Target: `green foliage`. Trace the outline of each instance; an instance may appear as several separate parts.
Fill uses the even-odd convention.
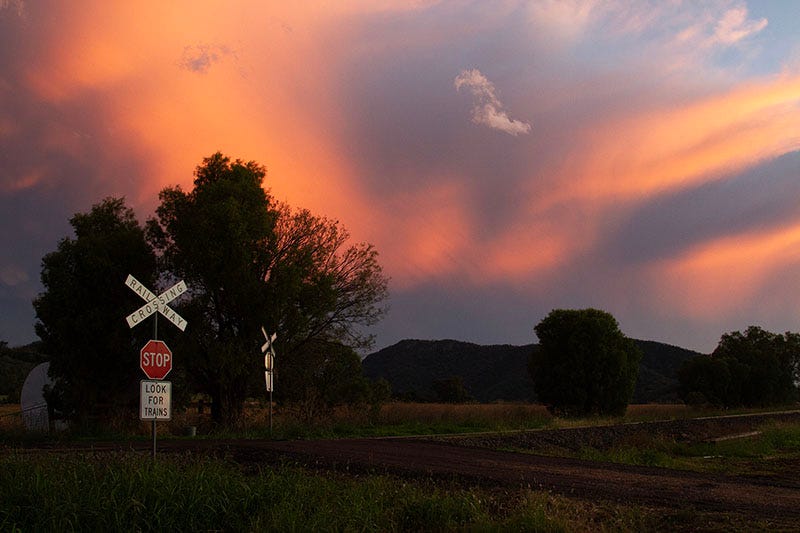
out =
[[[568,416],[601,415],[623,415],[632,396],[642,354],[633,341],[622,334],[614,317],[606,312],[594,309],[578,310],[554,310],[534,328],[541,346],[530,357],[529,368],[539,400],[546,405],[551,412]]]
[[[36,459],[13,456],[0,459],[0,488],[4,495],[0,508],[0,530],[19,530],[186,531],[220,530],[239,531],[269,531],[362,530],[373,531],[416,530],[443,530],[459,528],[472,524],[492,524],[488,506],[491,496],[462,489],[447,491],[420,483],[402,483],[387,477],[370,477],[362,480],[328,479],[288,468],[267,469],[248,477],[235,467],[221,461],[188,459],[184,462],[152,462],[148,459],[127,454],[99,458],[85,457]]]
[[[277,375],[286,391],[282,397],[284,403],[293,406],[305,421],[329,415],[334,407],[345,405],[362,405],[377,409],[389,397],[391,390],[386,382],[372,382],[363,376],[360,358],[352,348],[336,342],[314,341],[307,344],[296,353],[296,364],[287,367]]]
[[[363,336],[361,327],[376,323],[385,310],[378,305],[387,295],[387,282],[377,261],[377,252],[369,245],[348,245],[349,234],[336,222],[314,216],[306,210],[293,211],[287,206],[277,204],[262,187],[266,170],[255,162],[233,161],[217,152],[196,168],[193,191],[186,193],[179,186],[162,190],[156,219],[148,221],[148,238],[162,255],[165,269],[174,277],[185,279],[190,288],[190,299],[179,308],[191,326],[181,351],[192,354],[186,361],[186,373],[197,390],[211,395],[213,418],[228,427],[238,422],[247,393],[263,393],[263,360],[260,356],[261,327],[277,333],[275,395],[278,400],[297,400],[298,389],[309,394],[301,399],[312,402],[331,393],[297,383],[323,369],[304,367],[324,343],[341,343],[355,347],[367,346],[371,338]],[[338,370],[355,372],[355,367],[339,360],[345,367]],[[332,363],[323,371],[334,372]]]
[[[139,381],[138,352],[148,332],[131,330],[120,315],[126,309],[134,310],[142,302],[123,284],[129,273],[151,287],[154,281],[155,257],[133,212],[121,198],[108,198],[93,206],[89,213],[77,213],[70,221],[75,233],[75,238],[66,237],[59,242],[57,250],[46,255],[42,261],[41,280],[45,290],[34,301],[37,318],[36,330],[43,343],[43,351],[50,356],[50,375],[57,381],[48,396],[53,406],[81,423],[121,416],[131,418],[135,415]]]
[[[439,401],[446,403],[463,403],[473,400],[464,384],[464,379],[460,376],[453,376],[448,378],[434,381],[433,386],[434,391],[437,396]]]
[[[188,455],[151,462],[147,456],[128,454],[109,454],[42,456],[13,454],[0,457],[0,530],[7,531],[480,531],[634,531],[667,530],[682,529],[731,529],[731,522],[697,512],[674,513],[595,501],[588,502],[526,489],[470,488],[450,483],[372,475],[349,476],[338,474],[323,476],[287,466],[243,470],[236,464]],[[736,530],[763,529],[770,525],[746,521],[734,523]]]
[[[216,421],[228,425],[238,420],[248,391],[263,373],[258,355],[259,318],[268,296],[263,283],[266,258],[263,243],[273,239],[274,213],[270,208],[272,200],[261,187],[266,170],[255,163],[232,162],[221,154],[215,154],[196,169],[193,191],[186,193],[178,187],[164,189],[160,194],[161,205],[157,209],[158,220],[148,220],[148,239],[160,253],[164,269],[174,277],[186,281],[189,288],[189,299],[184,299],[178,309],[189,325],[184,335],[180,337],[174,350],[187,355],[176,359],[194,389],[209,394],[212,399],[211,410]]]
[[[723,335],[716,349],[710,356],[700,355],[686,361],[679,371],[682,395],[686,402],[698,402],[701,398],[713,405],[727,407],[781,405],[797,399],[798,362],[800,364],[800,334],[788,333],[781,335],[772,333],[752,325],[743,333],[737,331]]]
[[[793,461],[800,451],[800,426],[795,422],[767,422],[755,431],[716,442],[677,442],[673,439],[653,434],[643,434],[634,439],[625,440],[607,448],[582,447],[575,456],[588,460],[706,472],[723,472],[729,475],[752,474],[754,469],[761,475],[768,471],[783,472],[788,461]],[[563,457],[571,453],[562,453]]]
[[[688,359],[701,354],[694,351],[658,342],[641,340],[634,340],[644,356],[640,362],[632,403],[640,404],[653,403],[680,403],[680,387],[677,374],[682,363]]]

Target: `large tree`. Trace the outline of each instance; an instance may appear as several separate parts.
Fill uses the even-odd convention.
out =
[[[72,418],[81,423],[118,416],[135,419],[138,390],[137,382],[141,377],[139,368],[138,350],[148,332],[131,330],[124,319],[126,309],[133,310],[140,302],[123,283],[129,273],[150,287],[155,279],[155,257],[133,212],[121,198],[108,198],[93,206],[89,213],[78,213],[70,219],[76,237],[61,239],[56,250],[43,257],[41,279],[45,291],[33,301],[37,317],[36,330],[43,343],[43,351],[50,355],[50,374],[56,381],[50,396]]]
[[[788,332],[782,335],[773,333],[756,326],[749,326],[744,333],[737,331],[722,335],[718,346],[710,356],[704,355],[697,356],[684,362],[679,372],[682,393],[686,401],[696,401],[702,399],[711,404],[722,406],[758,406],[789,403],[797,398],[798,364],[800,360],[800,334]]]
[[[217,422],[230,425],[238,420],[248,389],[263,383],[263,360],[260,356],[261,326],[277,333],[276,392],[279,399],[285,396],[280,384],[280,375],[303,363],[302,350],[316,350],[319,342],[342,342],[350,346],[364,346],[370,341],[361,328],[378,320],[384,311],[380,304],[387,294],[387,282],[377,261],[377,252],[369,245],[350,245],[348,233],[337,223],[279,204],[262,188],[266,170],[256,162],[233,161],[217,152],[196,168],[193,190],[185,192],[179,187],[165,188],[160,194],[161,204],[157,210],[157,218],[148,222],[150,240],[162,255],[165,269],[173,276],[186,280],[191,298],[180,308],[190,325],[185,341],[187,372],[198,388],[212,396],[212,415]]]
[[[633,394],[639,365],[642,355],[635,343],[621,332],[615,318],[609,313],[597,309],[568,310],[560,309],[551,311],[534,329],[539,339],[539,346],[530,357],[529,367],[538,398],[551,412],[568,416],[599,415],[620,415],[624,413]]]

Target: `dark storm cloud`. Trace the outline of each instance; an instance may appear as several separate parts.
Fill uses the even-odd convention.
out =
[[[0,339],[16,344],[33,340],[34,315],[31,301],[42,289],[39,281],[42,256],[55,250],[60,239],[72,235],[68,220],[74,213],[87,211],[106,196],[135,196],[144,158],[129,146],[124,154],[113,144],[114,124],[109,124],[103,94],[87,90],[76,97],[61,101],[50,101],[35,93],[26,82],[29,65],[36,60],[40,44],[45,40],[39,31],[46,31],[52,21],[48,16],[37,17],[38,12],[28,9],[25,17],[9,16],[9,11],[0,10],[0,151],[0,297],[3,315],[0,325]]]

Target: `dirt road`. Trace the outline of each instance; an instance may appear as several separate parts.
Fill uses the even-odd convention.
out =
[[[345,471],[373,471],[409,476],[448,479],[482,485],[531,488],[589,500],[606,500],[624,504],[741,514],[768,519],[796,519],[800,528],[800,483],[789,480],[759,479],[702,474],[658,468],[642,467],[540,456],[459,446],[448,443],[405,439],[347,439],[334,441],[244,442],[230,443],[226,451],[235,461],[245,463],[274,461],[277,457],[288,457],[310,466]],[[800,465],[793,465],[795,473]]]

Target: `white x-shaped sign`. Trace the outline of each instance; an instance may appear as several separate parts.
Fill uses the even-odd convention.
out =
[[[277,337],[276,333],[269,335],[267,334],[265,329],[262,326],[261,330],[266,340],[266,343],[262,345],[261,350],[265,355],[265,368],[269,371],[273,371],[275,353],[273,344]]]
[[[261,329],[266,341],[266,343],[262,345],[261,350],[265,355],[264,361],[265,369],[265,374],[266,388],[267,392],[272,392],[274,384],[273,378],[275,353],[274,348],[274,342],[278,335],[275,333],[268,335],[263,327]]]
[[[188,289],[184,281],[179,282],[157,296],[148,289],[131,275],[128,275],[125,284],[142,298],[146,303],[137,310],[126,317],[129,327],[133,328],[146,318],[158,311],[183,332],[186,328],[187,322],[171,308],[167,304],[185,292]]]

